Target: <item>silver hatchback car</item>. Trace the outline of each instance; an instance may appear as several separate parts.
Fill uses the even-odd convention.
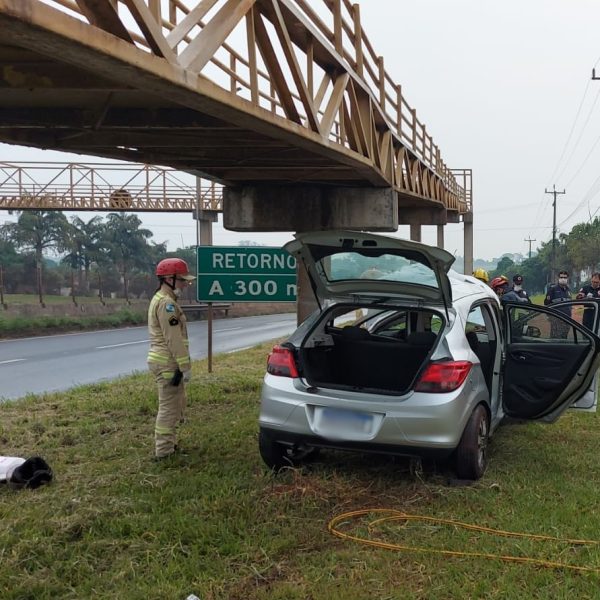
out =
[[[301,324],[286,342],[276,346],[270,354],[262,391],[259,449],[265,464],[274,469],[299,463],[317,448],[325,448],[439,458],[453,458],[459,478],[478,479],[486,469],[488,439],[503,419],[554,421],[570,406],[595,411],[595,374],[600,363],[597,304],[589,301],[568,302],[555,309],[528,304],[508,304],[502,307],[490,288],[476,279],[449,270],[455,257],[440,248],[389,237],[351,231],[330,231],[300,234],[284,247],[305,265],[320,308]],[[594,321],[593,331],[581,325],[582,311],[586,310],[586,323]]]

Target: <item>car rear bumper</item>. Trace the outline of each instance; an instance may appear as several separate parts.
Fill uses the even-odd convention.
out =
[[[278,429],[260,426],[261,432],[269,436],[273,441],[297,448],[310,447],[369,453],[386,454],[400,456],[416,456],[441,460],[449,457],[455,448],[440,448],[422,447],[394,444],[386,444],[360,441],[340,440],[332,440],[317,436],[291,432]]]
[[[481,391],[476,370],[456,392],[441,394],[410,393],[400,397],[380,396],[335,390],[320,389],[316,391],[303,385],[301,381],[289,378],[266,375],[263,386],[260,421],[260,428],[276,434],[277,440],[285,443],[380,452],[413,455],[435,454],[440,455],[451,453],[458,444],[467,421],[474,407],[481,402],[488,403],[488,398]],[[368,432],[347,432],[343,427],[329,435],[320,430],[317,412],[324,407],[354,413],[358,415],[374,415],[373,426]]]

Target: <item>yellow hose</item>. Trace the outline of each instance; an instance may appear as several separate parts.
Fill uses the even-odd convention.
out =
[[[438,554],[446,556],[480,558],[527,564],[549,568],[600,573],[600,567],[586,567],[526,557],[475,552],[457,551],[402,545],[364,538],[340,531],[338,527],[342,522],[349,521],[374,513],[389,515],[373,520],[367,524],[369,531],[382,524],[397,521],[418,521],[448,525],[498,536],[531,539],[539,541],[552,541],[565,543],[573,545],[598,545],[600,541],[590,540],[579,540],[532,534],[504,531],[457,521],[419,515],[413,515],[392,509],[364,509],[344,513],[336,516],[328,522],[328,531],[333,535],[339,538],[353,541],[362,544],[396,551]]]

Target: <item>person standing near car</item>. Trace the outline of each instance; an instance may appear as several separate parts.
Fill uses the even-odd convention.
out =
[[[511,291],[518,297],[519,301],[523,301],[531,303],[528,293],[524,290],[523,285],[523,277],[517,273],[513,278],[513,285]]]
[[[503,275],[493,278],[489,285],[492,289],[500,299],[508,292],[509,288],[509,283],[507,277]]]
[[[571,306],[561,307],[561,303],[566,302],[571,300],[571,292],[568,286],[568,279],[569,275],[567,271],[561,270],[558,276],[558,283],[549,285],[544,301],[544,305],[553,308],[571,318]],[[567,324],[557,319],[552,319],[551,324],[551,337],[558,339],[563,339],[567,337],[569,329]]]
[[[558,282],[549,286],[544,301],[544,306],[553,306],[560,305],[560,303],[571,300],[571,292],[568,286],[568,279],[569,275],[567,271],[563,270],[559,272],[558,278]],[[561,311],[570,316],[571,312],[570,307]]]
[[[600,301],[600,273],[596,272],[591,275],[591,283],[582,287],[576,295],[576,299],[588,299],[598,301]],[[582,324],[587,328],[592,329],[593,325],[595,311],[591,306],[584,309]]]
[[[160,284],[150,303],[148,314],[148,325],[150,344],[147,360],[149,369],[155,378],[158,389],[158,410],[155,426],[155,455],[158,460],[174,454],[176,448],[176,427],[183,419],[186,402],[185,385],[191,379],[191,363],[185,316],[177,301],[182,292],[195,278],[190,273],[186,262],[179,258],[168,258],[160,261],[155,270]]]
[[[474,272],[473,270],[473,276],[481,281],[486,284],[489,284],[489,275],[487,271],[485,269],[481,268],[477,268]]]

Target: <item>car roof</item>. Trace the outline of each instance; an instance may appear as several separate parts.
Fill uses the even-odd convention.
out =
[[[451,269],[448,273],[448,277],[450,281],[452,290],[453,302],[460,300],[469,296],[478,295],[482,297],[489,297],[498,301],[498,297],[488,285],[472,276],[465,275]]]

